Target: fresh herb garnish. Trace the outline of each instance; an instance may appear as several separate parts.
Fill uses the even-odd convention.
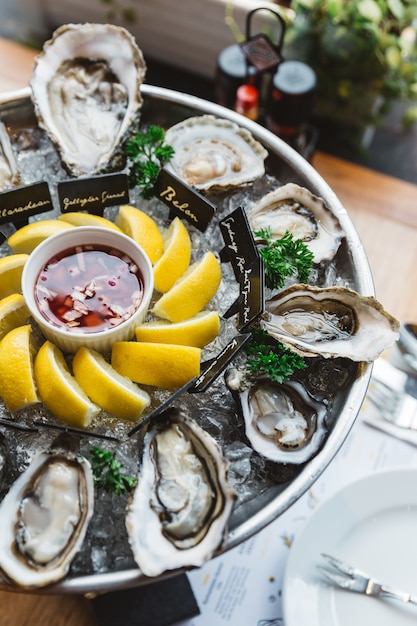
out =
[[[261,328],[252,329],[252,336],[248,343],[246,366],[247,370],[255,374],[266,374],[272,381],[280,383],[290,378],[296,370],[302,370],[306,368],[306,364],[304,358],[287,348],[277,341]]]
[[[130,187],[138,186],[140,195],[144,198],[150,198],[161,168],[174,155],[174,149],[169,145],[164,143],[165,139],[165,131],[160,127],[155,125],[151,125],[145,130],[138,133],[126,143],[126,153],[129,158],[129,183]]]
[[[123,495],[130,492],[135,486],[137,481],[136,477],[129,477],[122,474],[121,471],[123,467],[122,463],[116,460],[114,452],[107,451],[96,446],[91,448],[91,464],[95,483],[98,488],[102,488],[109,492],[113,492],[117,495]]]
[[[307,282],[309,277],[313,259],[313,254],[301,239],[294,239],[293,235],[288,231],[279,239],[273,240],[271,229],[268,227],[255,232],[255,236],[262,238],[267,244],[259,248],[260,254],[264,262],[266,286],[272,289],[276,288],[280,288],[284,286],[285,278],[292,276],[296,277],[302,282]]]

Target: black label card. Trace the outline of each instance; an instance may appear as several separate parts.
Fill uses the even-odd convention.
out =
[[[262,73],[262,72],[275,70],[282,60],[282,56],[277,51],[269,40],[264,34],[261,33],[254,36],[242,43],[240,45],[248,61],[258,72]]]
[[[85,210],[90,213],[103,216],[105,207],[127,204],[129,203],[129,197],[128,176],[123,173],[112,173],[93,177],[72,179],[60,182],[57,186],[59,201],[62,213]]]
[[[264,275],[262,258],[258,258],[249,266],[245,268],[240,277],[240,295],[238,301],[238,330],[241,331],[255,321],[264,311]]]
[[[251,333],[238,335],[233,338],[214,359],[203,365],[203,371],[201,374],[196,380],[193,386],[189,389],[189,393],[198,393],[206,391],[207,389],[218,377],[238,354],[243,348],[251,337]]]
[[[0,193],[0,224],[11,223],[18,227],[27,223],[30,216],[49,211],[53,209],[52,201],[48,184],[47,182],[36,183],[36,184],[19,187]]]
[[[205,231],[217,209],[215,205],[206,198],[169,171],[162,167],[154,187],[154,195],[167,205],[175,215],[186,220],[202,232]]]
[[[225,247],[221,252],[221,257],[223,261],[229,261],[232,265],[237,281],[246,267],[252,265],[255,260],[259,258],[259,252],[249,225],[246,213],[242,207],[238,207],[227,217],[220,222],[220,227],[223,239],[225,243]]]

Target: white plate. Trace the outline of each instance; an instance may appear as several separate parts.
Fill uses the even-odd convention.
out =
[[[285,626],[417,626],[417,607],[386,599],[376,599],[336,588],[324,581],[316,567],[322,560],[320,556],[323,551],[345,560],[395,588],[404,590],[417,595],[417,469],[397,469],[378,472],[354,482],[341,490],[318,508],[296,539],[290,551],[285,573],[283,591],[283,612]]]

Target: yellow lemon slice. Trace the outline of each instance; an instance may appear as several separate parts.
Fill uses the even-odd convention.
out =
[[[68,222],[70,224],[74,226],[97,226],[109,228],[117,231],[122,233],[121,229],[109,220],[101,216],[82,212],[69,212],[58,215],[58,220],[63,221],[64,223]]]
[[[63,355],[59,348],[49,341],[46,341],[39,350],[34,361],[34,373],[39,395],[42,401],[55,416],[76,427],[87,427],[99,412],[100,408],[90,400],[69,370]]]
[[[115,221],[117,226],[119,226],[123,232],[135,240],[146,252],[152,264],[153,264],[162,256],[164,248],[164,243],[162,235],[155,221],[144,212],[130,205],[124,205],[120,207],[119,212]]]
[[[202,348],[215,339],[220,330],[220,320],[217,311],[205,311],[198,314],[191,319],[176,323],[172,323],[164,321],[146,322],[135,329],[136,337],[137,341],[157,343],[166,343],[193,346]]]
[[[186,228],[180,219],[177,216],[171,223],[164,235],[164,251],[162,257],[154,264],[154,281],[155,289],[162,293],[166,293],[185,272],[189,265],[191,257],[191,242],[189,234]]]
[[[126,376],[137,383],[165,388],[174,388],[182,386],[200,373],[200,364],[201,350],[195,347],[167,344],[139,342],[114,342],[112,349],[111,364],[121,375]]]
[[[31,332],[31,325],[25,325],[16,328],[7,333],[0,343],[0,394],[6,407],[11,411],[15,411],[32,405],[41,401],[40,400],[37,393],[33,370],[33,359],[36,349]]]
[[[21,277],[24,266],[28,257],[28,254],[15,254],[0,259],[0,298],[2,298],[13,293],[21,292]]]
[[[0,300],[0,340],[11,330],[26,323],[30,315],[29,309],[27,307],[24,297],[20,294],[11,294]]]
[[[73,228],[75,227],[66,222],[51,219],[31,223],[24,226],[19,229],[8,238],[8,243],[14,253],[24,253],[29,254],[43,241],[50,236],[65,229]]]
[[[83,346],[76,353],[73,360],[73,370],[75,377],[79,384],[92,401],[108,412],[120,418],[131,420],[136,420],[142,412],[150,403],[150,396],[127,377],[120,375],[105,359],[100,353]]]
[[[221,267],[219,262],[212,252],[207,252],[203,257],[191,265],[185,273],[174,285],[168,292],[162,295],[160,299],[156,302],[152,310],[157,317],[168,320],[172,322],[179,322],[193,317],[204,308],[216,293],[221,281]]]

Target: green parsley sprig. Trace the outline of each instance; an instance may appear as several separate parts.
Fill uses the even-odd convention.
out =
[[[313,260],[313,254],[301,239],[294,239],[293,235],[288,231],[279,239],[273,240],[271,228],[267,227],[254,233],[256,237],[262,238],[265,242],[265,246],[260,246],[259,251],[264,262],[266,286],[272,289],[283,287],[287,277],[293,276],[297,277],[300,282],[307,282],[308,280]]]
[[[306,368],[306,364],[304,358],[290,350],[277,341],[261,328],[252,329],[252,336],[248,343],[247,352],[246,369],[253,374],[264,374],[273,381],[280,383],[290,378],[296,370],[302,370]]]
[[[151,125],[145,130],[138,133],[126,143],[126,154],[129,159],[129,183],[130,187],[138,186],[140,190],[140,195],[144,198],[150,198],[159,173],[164,164],[170,160],[174,153],[173,147],[165,143],[165,131],[160,127],[155,125]]]
[[[124,495],[130,492],[135,487],[137,480],[135,477],[129,477],[122,474],[121,471],[123,467],[122,463],[116,460],[114,452],[107,451],[96,446],[91,448],[91,463],[95,484],[98,488],[102,488],[117,495]]]

